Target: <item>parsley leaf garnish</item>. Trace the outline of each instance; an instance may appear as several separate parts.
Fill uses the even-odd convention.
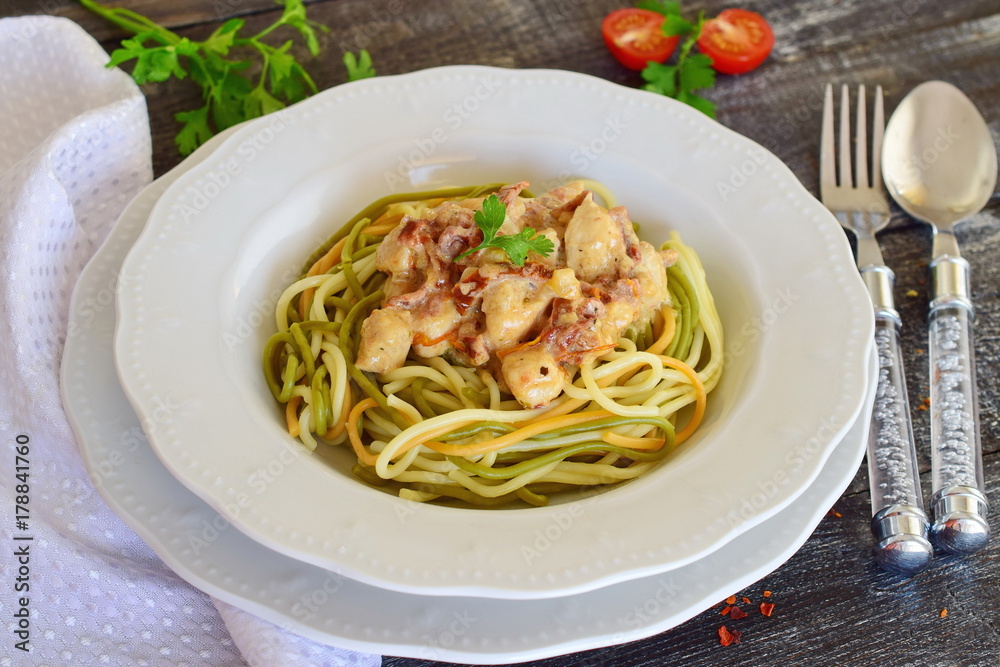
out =
[[[701,53],[690,53],[700,36],[704,21],[704,13],[700,12],[696,22],[692,23],[682,18],[679,13],[679,3],[660,0],[646,0],[637,4],[641,8],[657,11],[665,16],[662,30],[665,35],[684,37],[675,64],[671,65],[650,62],[640,75],[647,82],[642,89],[676,99],[697,109],[711,117],[715,116],[715,104],[695,93],[695,91],[711,88],[715,83],[715,71],[710,57]]]
[[[347,70],[348,76],[348,81],[355,81],[376,76],[371,57],[367,50],[362,49],[357,56],[351,52],[345,52],[343,58],[343,62]]]
[[[555,247],[552,241],[543,235],[535,235],[535,230],[526,228],[513,235],[496,235],[506,219],[506,207],[495,194],[486,198],[483,202],[482,208],[475,213],[474,220],[483,234],[483,242],[455,258],[455,262],[479,250],[490,248],[498,248],[503,250],[515,265],[523,266],[530,250],[544,256],[551,254]]]
[[[279,110],[317,91],[317,86],[289,51],[293,44],[291,38],[277,47],[262,40],[280,27],[301,38],[310,54],[318,55],[320,47],[317,30],[328,31],[326,27],[307,18],[303,0],[276,0],[283,8],[282,14],[274,23],[253,36],[240,36],[245,20],[236,18],[228,20],[203,41],[191,41],[131,10],[107,7],[92,0],[79,0],[84,7],[134,35],[112,53],[108,68],[135,60],[131,77],[140,84],[166,81],[172,76],[178,79],[189,78],[202,89],[203,107],[176,113],[174,118],[183,125],[174,140],[181,154],[187,155],[218,132],[249,119]],[[255,58],[261,63],[254,79],[244,73],[252,66],[251,60],[234,58],[231,53],[234,49]]]
[[[676,15],[680,15],[680,3],[676,1],[666,0],[640,0],[634,4],[638,8],[656,12],[665,16]]]

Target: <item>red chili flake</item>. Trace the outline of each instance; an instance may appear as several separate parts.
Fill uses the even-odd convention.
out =
[[[732,608],[733,607],[727,606],[725,608],[720,611],[721,615],[725,615],[724,616],[729,614]]]
[[[762,602],[760,605],[760,610],[761,614],[767,617],[771,616],[775,606],[773,603],[768,603]]]
[[[730,630],[724,625],[719,628],[718,632],[721,646],[728,646],[734,643],[738,644],[740,643],[741,633],[737,630]]]
[[[834,511],[833,514],[834,516],[838,518],[842,518],[842,514],[838,512]]]
[[[764,590],[762,594],[764,598],[765,597],[769,597],[772,595],[772,591],[768,590]]]
[[[734,620],[738,620],[744,618],[749,615],[741,609],[741,608],[737,606],[733,606],[731,610],[730,617]]]
[[[736,600],[736,595],[732,595],[725,599],[726,604],[731,605],[735,604]]]
[[[741,597],[742,601],[746,604],[750,604],[752,602],[746,597]]]
[[[940,613],[940,617],[943,618],[945,618],[948,614],[948,610],[947,608],[943,608]]]

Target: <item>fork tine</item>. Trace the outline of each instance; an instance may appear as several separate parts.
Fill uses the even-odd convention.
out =
[[[885,125],[884,118],[884,108],[882,87],[880,85],[876,87],[874,102],[872,149],[872,188],[878,192],[883,192],[883,187],[881,171],[881,157],[884,129]]]
[[[867,135],[867,118],[865,92],[865,85],[861,83],[858,87],[858,96],[856,114],[855,176],[858,188],[869,188],[868,174]]]
[[[839,163],[840,187],[845,188],[853,187],[851,164],[849,105],[849,95],[848,86],[844,84],[841,91],[840,123],[839,132],[839,153],[838,157]]]
[[[827,84],[824,99],[820,157],[820,182],[821,196],[826,198],[830,190],[836,186],[834,125],[832,85]]]

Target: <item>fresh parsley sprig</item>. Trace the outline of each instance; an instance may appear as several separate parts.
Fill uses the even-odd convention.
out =
[[[712,58],[702,53],[690,53],[700,37],[704,21],[704,13],[700,12],[696,22],[692,23],[680,16],[680,3],[666,0],[642,0],[636,7],[658,12],[665,16],[662,30],[665,35],[683,37],[683,41],[679,49],[675,64],[671,65],[650,62],[641,73],[642,78],[647,82],[642,89],[677,99],[701,111],[712,118],[715,114],[715,105],[709,100],[695,93],[695,91],[710,88],[715,84],[715,71],[712,67]]]
[[[552,253],[555,247],[552,241],[543,235],[535,235],[535,229],[523,228],[519,233],[511,235],[496,235],[506,219],[506,207],[494,193],[484,200],[481,209],[475,212],[474,219],[478,228],[483,232],[483,241],[478,246],[467,251],[455,258],[455,262],[479,250],[490,248],[498,248],[504,250],[514,265],[523,266],[530,250],[544,256]]]
[[[196,109],[176,113],[175,118],[184,125],[174,139],[180,152],[186,156],[217,132],[242,122],[280,109],[317,91],[314,81],[289,51],[295,41],[290,38],[277,47],[262,40],[281,27],[297,31],[312,56],[319,54],[320,47],[317,30],[328,31],[327,27],[307,18],[303,0],[276,0],[284,9],[278,20],[255,35],[240,36],[245,20],[237,18],[229,19],[202,42],[181,37],[172,31],[137,13],[123,8],[106,7],[92,0],[79,0],[84,7],[134,35],[113,52],[108,67],[114,67],[135,60],[132,78],[139,84],[165,81],[172,76],[180,80],[188,77],[202,89],[204,105]],[[254,79],[246,73],[254,63],[249,57],[260,60],[260,68]],[[235,58],[230,52],[237,49],[248,58]]]
[[[361,49],[357,56],[351,52],[345,52],[343,59],[344,64],[348,74],[348,81],[355,81],[376,76],[376,72],[373,66],[371,56],[367,50]]]

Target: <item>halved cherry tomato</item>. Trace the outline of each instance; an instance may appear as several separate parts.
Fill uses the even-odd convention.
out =
[[[762,16],[754,12],[740,9],[728,9],[721,12],[716,18],[705,21],[697,44],[700,50],[712,59],[714,69],[724,74],[740,74],[753,70],[765,60],[771,51],[775,41],[772,29]]]
[[[634,8],[626,8],[614,11],[605,17],[602,23],[602,34],[607,47],[619,62],[626,67],[637,71],[644,69],[649,61],[663,63],[671,56],[678,43],[678,37],[668,37],[662,33],[663,15],[652,11]]]

